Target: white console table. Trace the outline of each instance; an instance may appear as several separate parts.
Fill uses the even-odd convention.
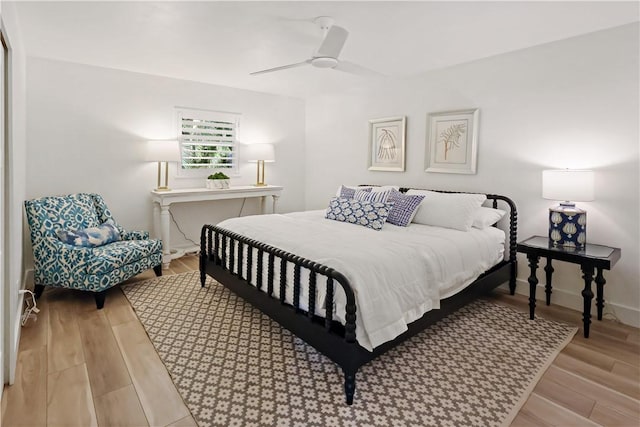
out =
[[[272,208],[271,212],[275,213],[277,201],[284,188],[280,186],[268,185],[260,187],[254,186],[238,186],[227,189],[210,189],[202,188],[180,189],[175,189],[167,191],[151,191],[152,199],[154,203],[154,227],[157,236],[159,234],[163,243],[163,264],[164,268],[168,268],[171,259],[181,256],[181,253],[172,255],[170,244],[170,215],[169,210],[171,204],[176,203],[225,200],[257,197],[261,198],[261,212],[265,214],[265,200],[267,196],[272,196]]]

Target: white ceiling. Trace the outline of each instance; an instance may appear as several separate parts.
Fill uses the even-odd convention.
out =
[[[320,69],[308,66],[257,76],[249,76],[249,72],[302,61],[309,58],[321,41],[322,33],[312,22],[315,16],[328,15],[351,33],[339,57],[395,78],[413,76],[431,70],[639,21],[639,2],[363,2],[292,1],[288,2],[149,2],[47,2],[18,2],[17,9],[27,55],[158,75],[305,98],[320,93],[351,89],[372,79],[328,69]]]

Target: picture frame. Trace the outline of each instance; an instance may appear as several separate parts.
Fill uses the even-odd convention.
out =
[[[404,115],[399,117],[393,117],[369,120],[369,145],[368,156],[369,154],[368,170],[375,171],[405,171],[405,148],[406,118]]]
[[[426,172],[468,174],[475,174],[477,167],[477,154],[479,109],[474,109],[429,113],[427,121],[428,125],[427,133],[425,169]]]

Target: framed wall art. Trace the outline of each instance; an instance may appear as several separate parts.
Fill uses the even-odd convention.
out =
[[[426,172],[476,174],[477,154],[477,142],[479,109],[464,110],[430,113],[428,119],[426,158]]]
[[[406,116],[369,120],[369,166],[368,170],[379,171],[399,171],[404,172],[405,168],[405,140]]]

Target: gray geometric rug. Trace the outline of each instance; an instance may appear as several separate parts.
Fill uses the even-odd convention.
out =
[[[122,286],[183,398],[200,426],[472,426],[509,425],[541,376],[560,350],[571,340],[577,328],[539,318],[531,322],[526,314],[482,300],[470,304],[361,368],[357,374],[354,405],[346,406],[343,388],[343,373],[335,364],[208,276],[207,287],[201,289],[198,272],[189,272]]]

